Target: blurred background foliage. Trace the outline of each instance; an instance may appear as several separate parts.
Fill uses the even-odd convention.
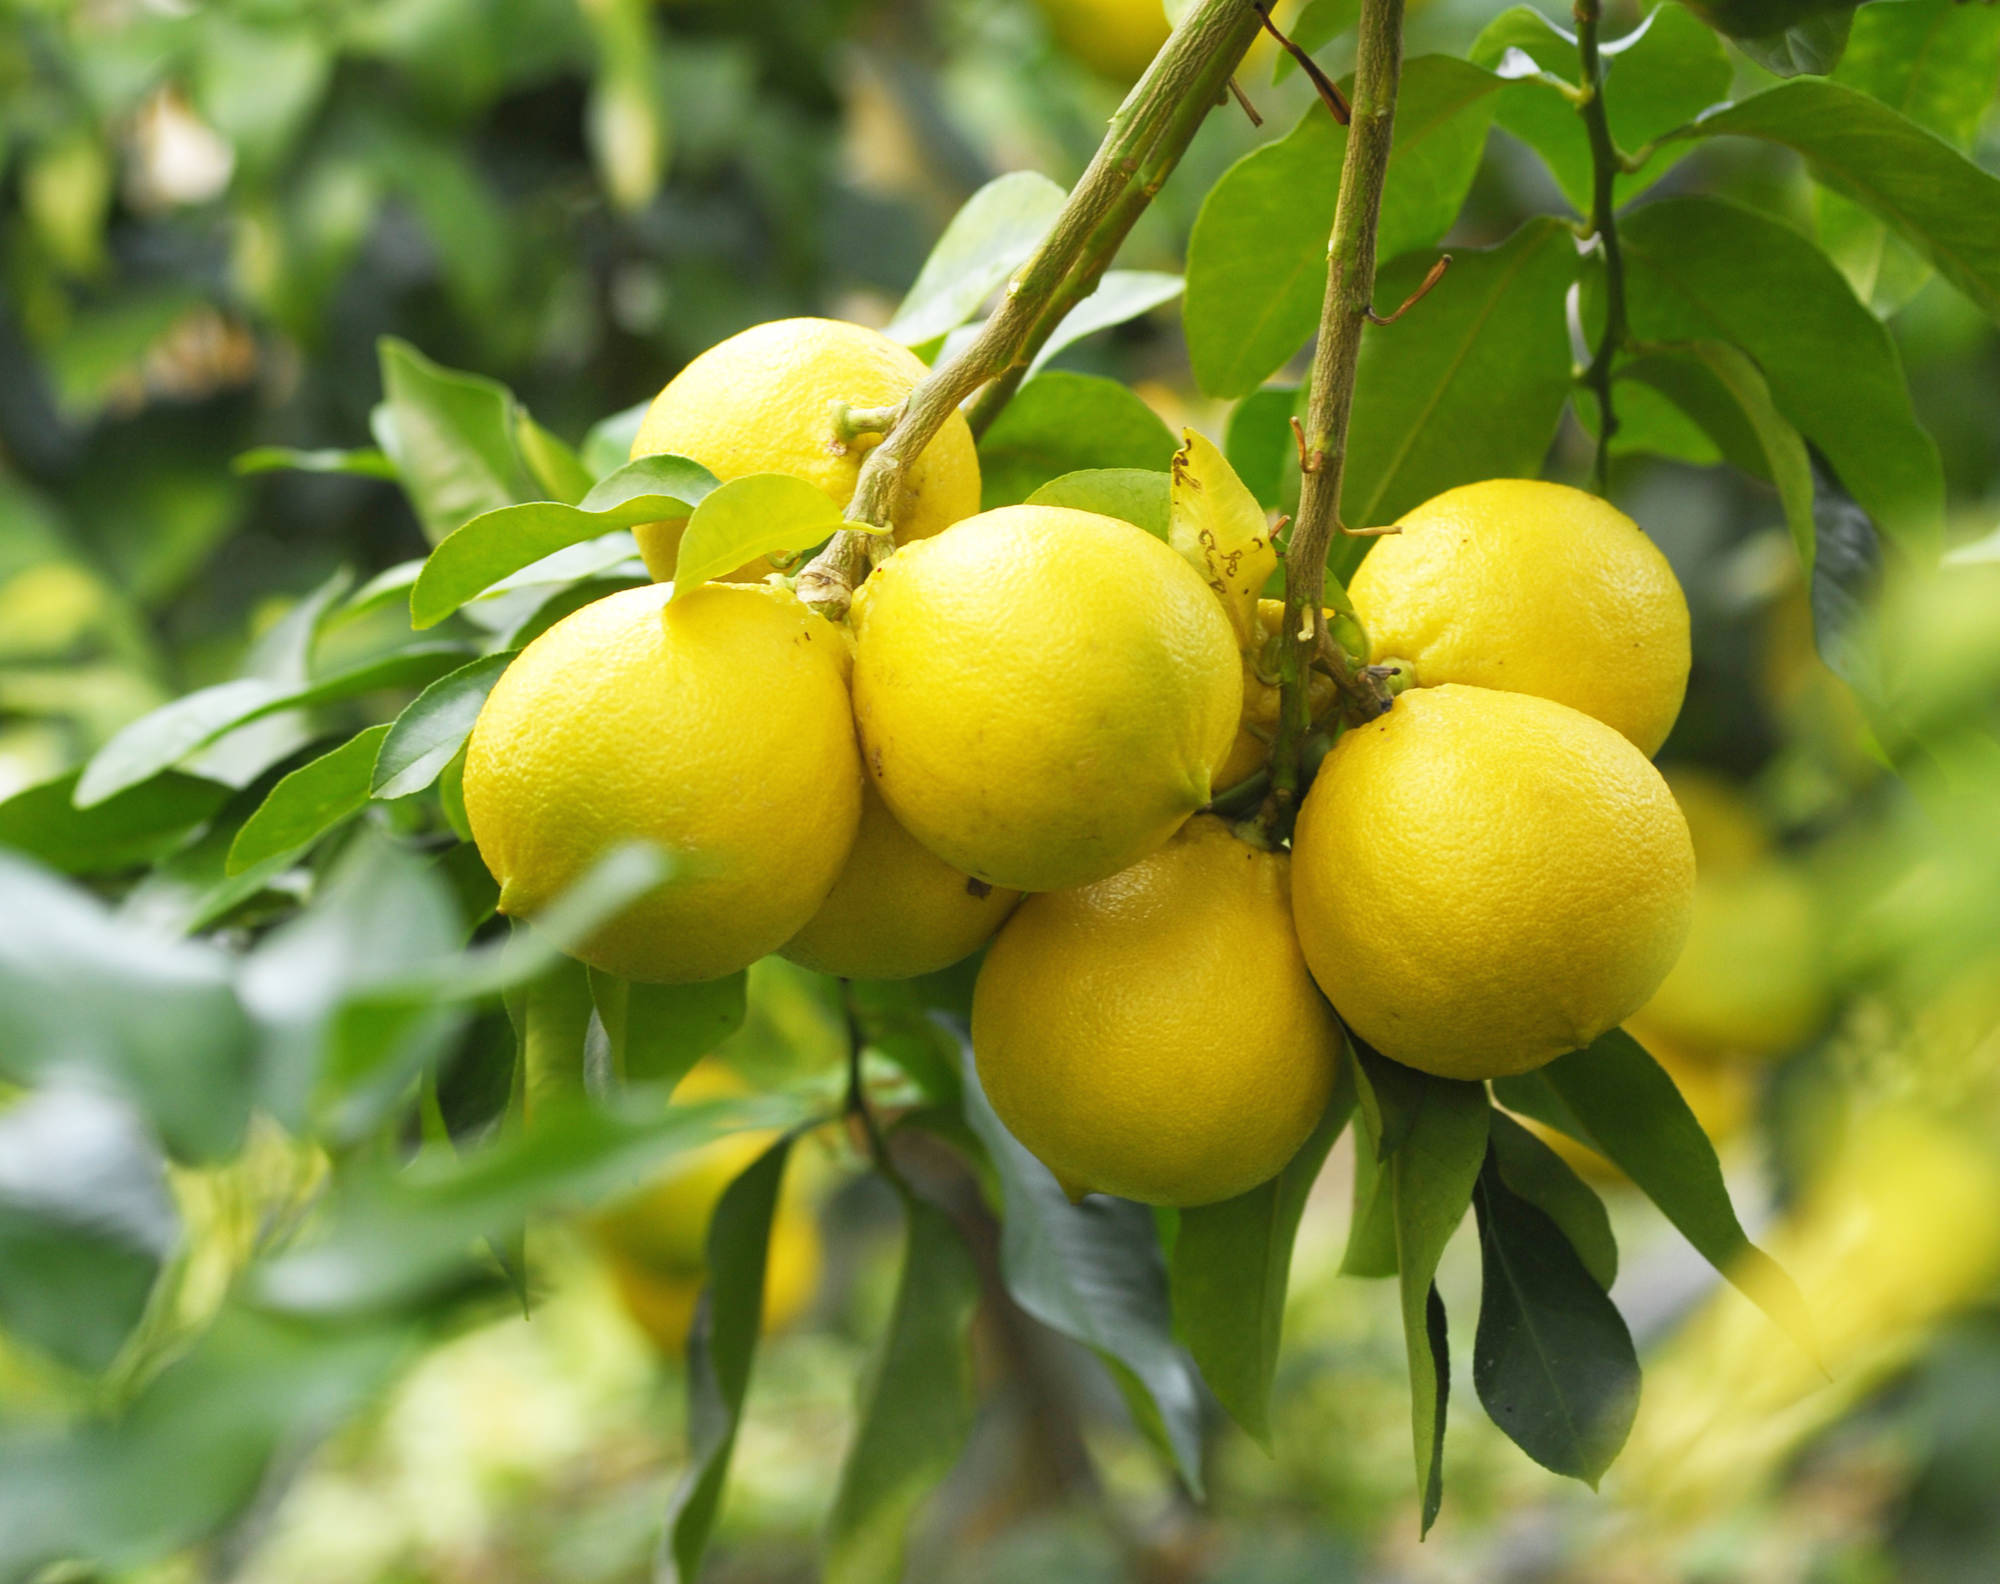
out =
[[[365,447],[383,334],[505,382],[563,439],[649,396],[694,353],[750,323],[803,312],[883,323],[957,204],[995,173],[1026,167],[1069,182],[1165,26],[1154,0],[666,0],[0,0],[0,797],[62,776],[148,708],[235,672],[341,566],[363,578],[424,551],[419,522],[391,482],[337,471],[233,469],[254,447]],[[969,1451],[919,1525],[910,1577],[992,1580],[1158,1578],[1985,1580],[2000,1574],[2000,1165],[2000,549],[2000,335],[1967,301],[1767,146],[1718,141],[1676,166],[1661,192],[1722,192],[1824,239],[1891,331],[1948,482],[1950,556],[1937,577],[1891,565],[1877,637],[1887,683],[1872,719],[1814,653],[1806,594],[1770,494],[1726,468],[1621,451],[1613,493],[1668,550],[1695,612],[1695,671],[1683,720],[1663,757],[1693,822],[1704,875],[1690,959],[1635,1026],[1715,1133],[1735,1192],[1821,1307],[1829,1380],[1792,1353],[1597,1162],[1626,1256],[1616,1294],[1649,1360],[1640,1426],[1599,1498],[1530,1466],[1456,1393],[1446,1521],[1416,1549],[1399,1320],[1389,1288],[1336,1278],[1347,1220],[1344,1140],[1301,1232],[1271,1455],[1216,1423],[1206,1507],[1168,1480],[1089,1355],[1047,1333],[979,1338],[986,1404]],[[295,1445],[226,1542],[106,1577],[275,1581],[630,1580],[647,1576],[669,1477],[682,1466],[679,1354],[691,1279],[640,1304],[585,1229],[549,1230],[532,1324],[498,1294],[436,1336],[358,1329],[314,1379],[332,1440]],[[895,1213],[844,1139],[823,1130],[802,1143],[801,1293],[759,1363],[712,1576],[730,1581],[807,1578],[862,1366],[893,1298]],[[215,1310],[246,1249],[311,1197],[321,1167],[260,1121],[240,1159],[135,1188],[120,1236],[140,1292],[165,1262],[136,1355],[158,1357]],[[1241,79],[1267,124],[1217,113],[1119,261],[1177,271],[1200,198],[1233,159],[1291,126],[1311,93],[1262,43]],[[78,1419],[144,1383],[89,1373],[122,1337],[55,1336],[16,1304],[0,1337],[0,1438]],[[845,1034],[818,981],[772,961],[753,972],[747,1023],[722,1054],[752,1079],[832,1084]],[[1221,435],[1227,409],[1195,392],[1171,306],[1064,354],[1063,365],[1126,379],[1165,417]],[[1451,242],[1485,246],[1564,200],[1524,145],[1496,130]],[[2000,169],[2000,16],[1963,5],[1945,38],[1964,81],[1943,134]],[[0,1190],[33,1180],[35,1140],[123,1159],[114,1123],[17,1097],[0,1115]],[[157,1434],[225,1485],[244,1424],[179,1416],[164,1402]],[[1497,7],[1474,0],[1416,0],[1409,49],[1465,52]],[[1354,5],[1280,7],[1338,76]],[[287,1377],[295,1339],[277,1331],[213,1338]],[[1462,1235],[1439,1278],[1454,1312],[1471,1310],[1478,1255]],[[1549,472],[1580,478],[1590,441],[1569,423]],[[1769,80],[1733,53],[1739,87]]]

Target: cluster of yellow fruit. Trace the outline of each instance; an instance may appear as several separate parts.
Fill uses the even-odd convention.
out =
[[[675,857],[672,875],[578,949],[587,962],[631,979],[679,983],[723,976],[774,950],[830,975],[891,978],[930,973],[991,944],[976,981],[971,1034],[981,1081],[1001,1118],[1067,1189],[1183,1206],[1230,1198],[1281,1170],[1325,1109],[1343,1044],[1339,1018],[1387,1056],[1436,1074],[1470,1079],[1524,1071],[1585,1044],[1644,1005],[1674,962],[1688,927],[1695,862],[1682,813],[1650,760],[1676,716],[1689,669],[1687,608],[1667,563],[1633,522],[1591,495],[1551,484],[1500,480],[1453,490],[1413,512],[1373,549],[1351,591],[1379,659],[1415,673],[1389,713],[1338,738],[1302,807],[1289,851],[1253,844],[1207,808],[1225,764],[1240,772],[1246,695],[1268,694],[1224,605],[1190,561],[1134,524],[1089,512],[1029,504],[982,512],[971,435],[955,415],[914,466],[893,522],[899,547],[860,587],[845,626],[829,625],[779,578],[623,591],[582,609],[529,645],[495,687],[473,732],[463,777],[467,815],[508,914],[531,917],[618,840],[647,838]],[[634,447],[692,456],[720,477],[790,471],[846,503],[866,444],[844,436],[839,411],[898,402],[925,372],[912,355],[861,327],[801,319],[760,327],[708,351],[659,395]],[[654,575],[670,576],[675,524],[639,534]]]

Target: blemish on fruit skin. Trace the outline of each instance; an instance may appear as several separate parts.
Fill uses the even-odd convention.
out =
[[[991,896],[994,888],[988,882],[969,876],[966,881],[965,889],[968,894],[977,899],[983,900]]]

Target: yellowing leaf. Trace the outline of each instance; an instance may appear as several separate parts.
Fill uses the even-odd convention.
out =
[[[1278,556],[1264,510],[1216,446],[1192,429],[1185,429],[1181,448],[1173,458],[1168,543],[1188,560],[1222,600],[1241,642],[1246,648],[1257,640],[1256,607],[1260,591],[1277,566]]]

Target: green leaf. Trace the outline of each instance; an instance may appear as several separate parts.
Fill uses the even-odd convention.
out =
[[[1578,269],[1573,239],[1561,222],[1546,218],[1530,221],[1496,250],[1455,252],[1453,265],[1436,289],[1393,328],[1372,327],[1363,335],[1342,495],[1343,520],[1350,527],[1384,526],[1444,489],[1484,478],[1537,476],[1573,383],[1563,300]],[[1387,268],[1378,277],[1376,303],[1392,309],[1419,283],[1427,265],[1418,259]],[[1345,578],[1358,563],[1361,551],[1335,543],[1335,572]]]
[[[1793,81],[1705,115],[1682,136],[1744,135],[1790,147],[1805,157],[1818,180],[1877,215],[1910,243],[1989,317],[2000,321],[2000,182],[1935,135],[1873,98],[1833,81]]]
[[[1353,1187],[1348,1238],[1339,1269],[1341,1274],[1364,1278],[1393,1277],[1397,1272],[1396,1236],[1392,1179],[1381,1146],[1379,1114],[1372,1119],[1368,1109],[1357,1107]]]
[[[592,968],[589,974],[590,993],[609,1045],[613,1073],[625,1082],[673,1085],[698,1061],[743,1026],[747,1008],[747,973],[741,972],[716,980],[684,985],[660,985],[629,982]]]
[[[1041,485],[1070,472],[1089,469],[1137,469],[1165,472],[1175,449],[1174,438],[1163,421],[1129,388],[1110,379],[1064,371],[1047,371],[1026,382],[979,442],[983,510],[1024,501]]]
[[[1283,1316],[1294,1241],[1306,1201],[1328,1153],[1355,1107],[1350,1062],[1319,1126],[1281,1172],[1271,1180],[1229,1201],[1182,1211],[1171,1258],[1170,1279],[1175,1329],[1225,1410],[1267,1451],[1271,1450],[1269,1403],[1281,1342]]]
[[[1063,205],[1067,195],[1061,187],[1036,171],[1013,171],[990,180],[965,202],[938,240],[885,333],[906,345],[918,346],[938,338],[970,318],[979,305],[1029,257]]]
[[[1492,1155],[1480,1174],[1475,1199],[1482,1254],[1482,1297],[1474,1348],[1474,1382],[1491,1419],[1534,1460],[1553,1471],[1596,1486],[1624,1444],[1637,1412],[1641,1371],[1629,1331],[1611,1300],[1550,1217],[1510,1190]]]
[[[686,596],[704,583],[758,558],[781,552],[800,552],[815,547],[844,526],[841,511],[824,492],[800,477],[782,473],[761,473],[740,477],[719,485],[696,506],[678,543],[671,600]]]
[[[1898,4],[1868,6],[1856,12],[1847,48],[1833,76],[1835,81],[1873,97],[1962,150],[1970,146],[1993,99],[1996,78],[2000,78],[2000,9],[1948,0],[1905,0]]]
[[[1169,1291],[1153,1217],[1144,1206],[1098,1194],[1072,1205],[1049,1171],[1006,1130],[982,1092],[969,1047],[961,1055],[966,1119],[986,1149],[1000,1180],[1004,1201],[1001,1261],[1008,1292],[1027,1314],[1092,1349],[1131,1395],[1142,1393],[1139,1423],[1164,1444],[1190,1489],[1201,1491],[1200,1399],[1194,1364],[1173,1338]]]
[[[1225,431],[1224,452],[1241,479],[1267,509],[1283,509],[1297,502],[1297,447],[1289,422],[1299,399],[1296,387],[1265,387],[1245,396],[1231,411]]]
[[[300,449],[278,446],[263,446],[240,453],[230,461],[232,470],[241,475],[283,470],[343,474],[395,481],[399,476],[395,465],[383,451],[373,448],[349,449]]]
[[[652,397],[599,420],[586,434],[581,449],[581,460],[594,479],[601,481],[617,472],[631,460],[631,451],[645,416],[652,404]]]
[[[296,854],[365,807],[368,800],[370,775],[379,748],[391,729],[387,724],[368,728],[345,743],[283,777],[235,834],[224,866],[230,877],[273,858]]]
[[[1873,615],[1883,578],[1881,540],[1875,524],[1822,459],[1814,457],[1812,467],[1815,552],[1811,563],[1810,596],[1816,649],[1828,667],[1866,699],[1878,699],[1883,692],[1882,660],[1875,643]]]
[[[633,1192],[674,1158],[744,1128],[791,1127],[801,1119],[798,1105],[774,1096],[752,1101],[721,1101],[666,1109],[579,1103],[551,1107],[528,1128],[461,1156],[427,1156],[402,1171],[360,1162],[335,1181],[315,1236],[251,1270],[246,1285],[254,1301],[278,1313],[331,1318],[423,1303],[464,1279],[483,1240],[506,1241],[532,1214],[584,1211]]]
[[[1671,1079],[1630,1035],[1614,1029],[1584,1049],[1562,1056],[1539,1071],[1590,1135],[1582,1139],[1622,1169],[1712,1265],[1812,1354],[1815,1350],[1810,1317],[1796,1288],[1776,1263],[1748,1242],[1731,1204],[1713,1148]]]
[[[580,502],[593,486],[595,477],[566,443],[542,427],[522,408],[516,414],[515,440],[520,453],[534,481],[554,500],[569,503]]]
[[[386,731],[370,772],[369,795],[385,799],[405,797],[430,787],[465,743],[488,694],[519,651],[511,649],[479,658],[433,682],[408,705]]]
[[[1180,296],[1185,285],[1181,276],[1167,272],[1107,270],[1095,290],[1064,315],[1029,365],[1029,374],[1038,373],[1055,355],[1094,333],[1130,322]]]
[[[1849,489],[1883,528],[1919,556],[1927,556],[1938,539],[1943,487],[1937,448],[1914,416],[1899,355],[1885,327],[1862,305],[1836,267],[1797,231],[1745,208],[1705,196],[1665,199],[1635,211],[1621,223],[1632,335],[1642,344],[1719,340],[1742,349],[1760,368],[1778,410],[1824,452]],[[1586,288],[1586,324],[1598,317]]]
[[[1393,1195],[1401,1305],[1411,1379],[1413,1449],[1426,1531],[1436,1515],[1442,1492],[1443,1399],[1449,1382],[1439,1363],[1445,1350],[1442,1303],[1435,1294],[1434,1279],[1445,1245],[1464,1217],[1486,1151],[1491,1108],[1482,1085],[1420,1075],[1419,1096],[1404,1135],[1386,1162]],[[1363,1071],[1382,1097],[1381,1069],[1390,1065],[1371,1053],[1362,1057]],[[1385,1138],[1396,1131],[1385,1125]]]
[[[394,337],[383,337],[379,348],[384,398],[370,420],[378,445],[394,464],[429,539],[435,544],[470,518],[531,497],[535,492],[515,447],[513,421],[517,403],[505,387],[489,379],[445,369]]]
[[[1550,1146],[1507,1114],[1496,1110],[1491,1118],[1490,1146],[1493,1152],[1493,1166],[1508,1189],[1548,1217],[1558,1227],[1597,1285],[1608,1291],[1616,1276],[1619,1255],[1607,1212],[1600,1198]]]
[[[1493,19],[1472,47],[1469,58],[1510,80],[1497,101],[1496,123],[1539,153],[1573,208],[1588,214],[1592,200],[1593,170],[1587,130],[1565,87],[1573,89],[1581,76],[1576,39],[1527,6],[1516,6]],[[1606,111],[1614,143],[1623,150],[1636,151],[1728,97],[1733,71],[1717,36],[1681,6],[1661,5],[1635,31],[1602,47]],[[1686,151],[1671,143],[1655,150],[1640,171],[1618,175],[1613,200],[1622,205],[1665,175]]]
[[[0,1325],[76,1368],[99,1372],[114,1360],[145,1311],[157,1275],[179,1240],[179,1224],[159,1149],[134,1113],[121,1101],[80,1088],[57,1088],[30,1094],[0,1114]]]
[[[782,1137],[727,1187],[717,1203],[706,1234],[708,1285],[688,1340],[687,1384],[689,1464],[669,1499],[659,1567],[660,1584],[682,1584],[696,1580],[720,1504],[760,1336],[770,1232],[793,1139]]]
[[[232,990],[229,961],[208,947],[162,939],[150,930],[115,918],[92,896],[8,854],[0,854],[0,1077],[24,1087],[68,1082],[123,1094],[136,1104],[180,1160],[227,1158],[240,1144],[249,1113],[252,1032]]]
[[[80,772],[73,772],[22,790],[0,804],[0,847],[14,850],[60,872],[75,875],[110,873],[151,863],[180,845],[191,829],[213,816],[231,796],[228,786],[168,771],[85,809],[75,808],[73,799]]]
[[[1029,504],[1059,506],[1098,513],[1127,521],[1164,540],[1168,534],[1171,486],[1169,472],[1129,468],[1084,469],[1063,475],[1040,486],[1027,499]]]
[[[1620,380],[1642,382],[1661,392],[1701,427],[1724,457],[1744,471],[1774,483],[1790,531],[1806,572],[1811,574],[1814,553],[1813,482],[1808,451],[1796,428],[1777,410],[1767,381],[1749,357],[1736,348],[1717,341],[1699,341],[1634,359],[1619,368]]]
[[[896,1584],[903,1575],[904,1536],[916,1508],[953,1465],[973,1423],[975,1398],[967,1331],[979,1296],[978,1270],[947,1215],[928,1202],[905,1195],[908,1236],[903,1271],[887,1335],[863,1388],[855,1438],[844,1465],[829,1524],[823,1570],[827,1584]]]
[[[433,551],[411,592],[412,624],[420,629],[432,626],[503,579],[573,545],[643,523],[687,516],[718,486],[712,474],[687,458],[662,453],[639,458],[598,482],[576,507],[556,502],[533,502],[496,509],[464,523]]]
[[[1790,77],[1806,74],[1822,75],[1833,70],[1841,59],[1850,31],[1854,10],[1837,0],[1829,0],[1828,8],[1819,15],[1808,16],[1779,32],[1758,36],[1730,34],[1737,47],[1758,64],[1779,77]]]
[[[1325,290],[1327,255],[1347,134],[1316,101],[1289,135],[1240,159],[1208,193],[1190,236],[1184,318],[1191,366],[1202,391],[1217,397],[1245,397],[1295,355],[1314,332]],[[1383,259],[1434,243],[1450,227],[1476,172],[1499,80],[1484,70],[1448,56],[1419,56],[1405,63],[1378,233],[1378,251]]]
[[[1310,0],[1286,26],[1287,34],[1294,43],[1309,54],[1315,54],[1329,42],[1354,28],[1359,20],[1360,0]],[[1290,52],[1278,50],[1273,70],[1273,83],[1281,82],[1298,67]]]

